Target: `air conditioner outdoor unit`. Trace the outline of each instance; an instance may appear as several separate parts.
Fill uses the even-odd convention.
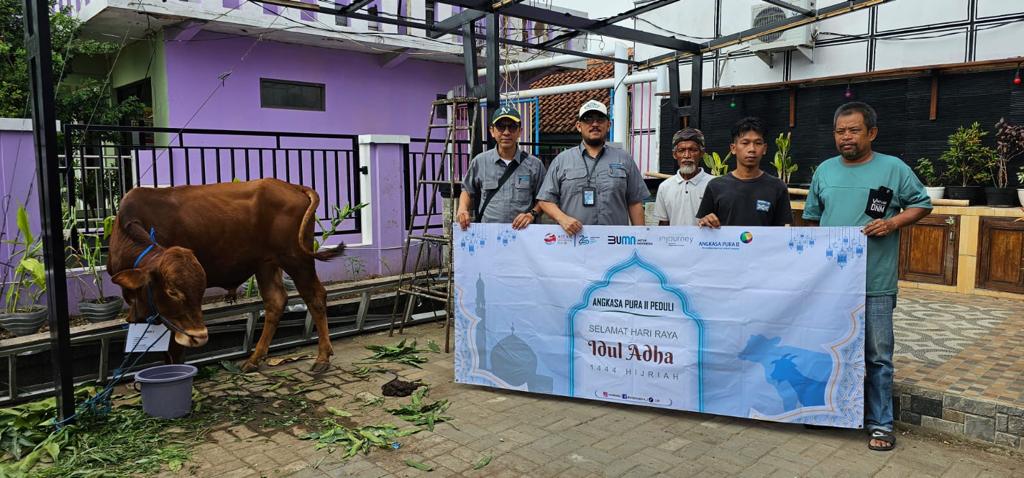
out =
[[[811,60],[815,35],[817,30],[816,23],[791,29],[781,32],[771,33],[751,39],[749,43],[750,50],[769,65],[773,66],[773,54],[778,52],[797,51]],[[768,25],[802,14],[798,12],[767,3],[761,3],[751,7],[751,28]],[[815,0],[788,0],[787,3],[810,10],[815,10]]]

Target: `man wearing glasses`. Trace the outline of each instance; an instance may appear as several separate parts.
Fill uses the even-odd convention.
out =
[[[559,224],[568,235],[577,235],[582,229],[584,224],[601,225],[644,225],[644,211],[642,203],[650,194],[632,157],[622,149],[605,147],[610,124],[606,106],[599,101],[591,100],[581,105],[576,126],[582,137],[582,143],[559,154],[552,162],[537,198],[543,211]]]
[[[708,183],[713,177],[701,169],[699,163],[703,158],[705,143],[704,136],[700,130],[688,127],[676,132],[673,137],[673,156],[679,164],[678,173],[672,177],[663,181],[659,187],[655,202],[654,217],[659,221],[659,225],[684,226],[697,226],[697,212]]]
[[[472,159],[463,182],[456,219],[463,231],[470,225],[470,210],[474,210],[477,221],[487,223],[511,223],[514,229],[522,229],[534,222],[541,213],[534,200],[538,193],[545,175],[545,168],[539,159],[517,148],[520,135],[521,117],[517,110],[508,104],[496,109],[492,116],[489,132],[496,142],[496,147],[481,153]]]

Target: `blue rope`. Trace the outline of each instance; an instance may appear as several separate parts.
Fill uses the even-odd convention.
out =
[[[76,408],[76,412],[62,420],[54,419],[53,423],[57,430],[76,420],[79,415],[89,413],[101,416],[108,415],[112,408],[111,398],[114,387],[119,384],[131,369],[136,366],[139,361],[170,329],[166,330],[141,353],[132,360],[132,356],[135,352],[141,340],[137,342],[127,354],[119,367],[115,368],[110,382],[99,392],[85,401]],[[149,327],[159,322],[160,318],[158,313],[150,316],[146,319],[146,327],[143,331],[143,336],[148,331]]]
[[[74,414],[59,421],[55,419],[53,423],[58,430],[75,420],[78,416],[87,412],[101,416],[109,414],[112,408],[110,399],[115,386],[119,384],[131,369],[135,367],[144,355],[171,330],[171,327],[165,327],[165,331],[142,352],[132,359],[141,340],[137,342],[126,355],[120,366],[114,369],[112,379],[102,390],[79,405]],[[167,326],[169,322],[165,321],[156,309],[152,294],[152,289],[147,287],[148,298],[153,314],[146,318],[146,327],[143,331],[143,336],[152,325],[162,322]],[[157,246],[155,238],[155,228],[151,227],[149,233],[150,244],[137,257],[132,268],[137,268],[143,258]]]
[[[138,268],[138,267],[142,260],[148,253],[152,251],[154,247],[158,245],[155,239],[155,228],[151,226],[149,234],[150,241],[150,245],[145,248],[137,257],[134,263],[133,268]]]

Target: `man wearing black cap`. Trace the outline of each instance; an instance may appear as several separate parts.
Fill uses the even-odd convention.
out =
[[[696,215],[708,183],[714,177],[702,170],[699,164],[703,157],[705,148],[704,136],[700,130],[688,127],[676,132],[673,137],[673,156],[679,164],[678,173],[662,182],[658,189],[653,216],[659,221],[659,225],[686,226],[695,226],[698,222]]]
[[[456,219],[463,231],[468,228],[471,220],[470,211],[474,210],[478,222],[493,223],[511,223],[514,229],[523,229],[536,220],[541,213],[534,200],[538,193],[545,175],[545,168],[539,159],[519,149],[518,144],[520,134],[521,116],[515,108],[509,105],[503,105],[496,109],[492,116],[489,132],[496,142],[496,147],[481,153],[472,159],[463,182]]]
[[[577,235],[585,224],[602,225],[644,225],[644,211],[642,203],[650,194],[632,157],[621,149],[605,146],[610,123],[606,106],[599,101],[589,100],[581,106],[576,126],[582,137],[582,143],[559,154],[552,162],[537,198],[542,209],[570,235]]]

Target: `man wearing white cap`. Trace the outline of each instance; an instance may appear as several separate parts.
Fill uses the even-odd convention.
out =
[[[622,149],[606,147],[606,139],[610,123],[606,106],[599,101],[591,100],[581,105],[576,126],[582,137],[581,145],[562,152],[552,161],[537,198],[541,209],[571,235],[579,234],[584,224],[603,225],[644,225],[643,200],[651,196],[632,157]]]

